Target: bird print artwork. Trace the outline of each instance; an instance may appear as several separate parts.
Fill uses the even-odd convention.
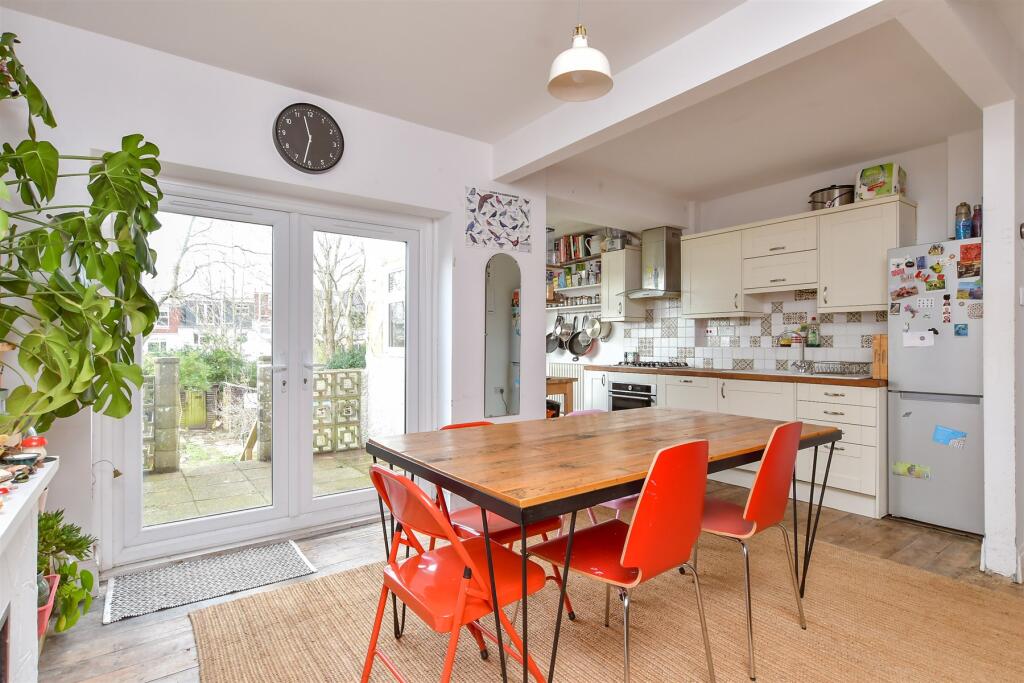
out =
[[[466,187],[466,215],[465,242],[471,245],[526,252],[531,252],[530,231],[530,199],[516,195],[494,191],[484,191],[471,187]]]

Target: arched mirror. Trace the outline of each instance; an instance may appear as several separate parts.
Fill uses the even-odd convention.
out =
[[[521,278],[520,269],[515,259],[506,254],[495,254],[487,263],[485,276],[485,417],[494,417],[519,414],[520,396],[520,349],[521,343],[520,320],[520,296]]]

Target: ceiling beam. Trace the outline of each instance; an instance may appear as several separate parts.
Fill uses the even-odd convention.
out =
[[[893,0],[830,0],[826,2],[808,2],[804,0],[749,0],[645,59],[616,74],[614,88],[608,95],[591,102],[565,104],[519,129],[494,145],[493,174],[498,181],[511,182],[704,100],[881,23],[895,15]]]

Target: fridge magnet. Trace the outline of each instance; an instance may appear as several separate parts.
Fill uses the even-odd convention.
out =
[[[514,251],[531,252],[530,231],[530,199],[511,194],[483,190],[473,187],[466,187],[465,219],[465,244]]]
[[[944,246],[941,244],[934,244],[929,247],[928,251],[928,255],[933,256],[940,256],[944,254]]]
[[[965,432],[937,424],[934,429],[932,439],[935,443],[956,448],[965,448],[967,433]]]
[[[957,299],[972,300],[979,300],[983,299],[983,288],[981,279],[975,280],[961,280],[958,285],[957,294]]]
[[[890,271],[890,275],[895,278],[896,276],[901,278],[905,275],[906,271],[903,267],[894,268]]]
[[[972,243],[970,244],[963,244],[959,245],[960,257],[960,261],[981,261],[982,253],[982,245],[979,243]]]
[[[890,292],[891,300],[895,301],[917,295],[919,291],[916,285],[910,286],[902,286]]]
[[[903,346],[909,348],[914,348],[933,347],[935,336],[929,329],[923,331],[905,331],[902,336],[903,342]]]
[[[943,269],[943,264],[941,261],[937,261],[930,266],[930,270],[936,273],[942,273]]]
[[[894,258],[890,260],[890,265],[889,263],[890,270],[894,270],[902,266],[903,262],[900,258]]]
[[[954,336],[959,337],[968,337],[968,324],[961,323],[954,325]]]
[[[901,307],[898,302],[894,302],[890,304],[889,313],[890,316],[899,316],[901,313]]]
[[[969,319],[983,319],[983,303],[979,302],[975,302],[967,305],[967,315]]]
[[[930,467],[916,464],[898,461],[893,463],[892,468],[892,473],[897,476],[901,476],[906,477],[922,479],[930,479]]]
[[[951,315],[947,313],[943,313],[942,319],[942,323],[945,324],[950,324],[951,322]]]
[[[940,278],[930,279],[925,282],[926,287],[926,291],[940,291],[946,289],[946,284],[944,279],[940,279],[941,275]]]
[[[917,309],[930,309],[934,308],[935,300],[930,297],[921,297],[917,299]]]
[[[916,265],[917,269],[922,270],[927,267],[927,261],[926,256],[917,256]]]
[[[964,261],[962,260],[958,262],[957,269],[957,274],[959,278],[973,278],[981,276],[981,261]]]
[[[910,314],[911,318],[915,318],[919,312],[919,310],[909,304],[904,304],[904,310]],[[906,324],[909,326],[909,323]]]

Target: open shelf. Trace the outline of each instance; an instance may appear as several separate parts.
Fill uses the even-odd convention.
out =
[[[585,263],[591,261],[596,260],[601,258],[601,253],[589,256],[572,260],[557,264],[546,264],[547,269],[556,270],[560,270],[566,267],[581,263]]]
[[[595,303],[593,304],[586,304],[567,306],[546,306],[546,311],[551,312],[576,312],[594,310],[598,310],[602,307],[600,303]]]
[[[559,288],[557,287],[553,290],[556,292],[571,292],[579,290],[590,290],[601,287],[600,283],[596,283],[594,284],[583,285],[577,286],[565,287]]]

